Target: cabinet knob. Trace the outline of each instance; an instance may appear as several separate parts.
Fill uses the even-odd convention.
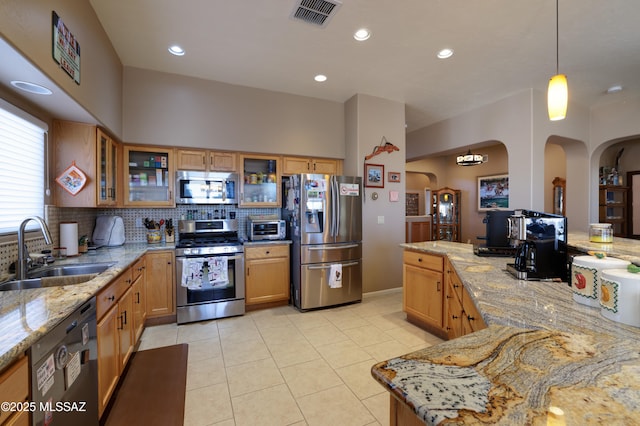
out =
[[[459,317],[455,315],[452,315],[452,319],[458,319]]]
[[[422,262],[422,258],[418,258],[418,262]]]
[[[458,288],[461,287],[457,284],[454,284],[453,286],[454,288]]]
[[[111,296],[106,299],[110,301],[112,302],[115,301],[115,295],[111,295]]]
[[[267,255],[271,253],[270,252],[268,249],[266,252]]]
[[[474,321],[475,319],[476,318],[468,315],[467,317],[469,321]]]

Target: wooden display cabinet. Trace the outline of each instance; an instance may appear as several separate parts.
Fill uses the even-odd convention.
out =
[[[615,185],[600,185],[599,190],[599,223],[611,223],[615,237],[628,237],[628,196],[629,188],[625,186]]]
[[[443,188],[432,192],[432,198],[433,240],[442,240],[460,242],[461,238],[460,211],[460,207],[461,191],[448,188]]]

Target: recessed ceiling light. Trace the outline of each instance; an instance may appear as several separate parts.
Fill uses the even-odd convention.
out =
[[[362,41],[366,40],[370,38],[371,34],[369,30],[365,28],[361,28],[354,33],[354,39],[358,41]]]
[[[441,59],[445,59],[449,58],[453,55],[454,51],[452,49],[446,48],[441,50],[440,50],[437,55],[437,57]]]
[[[11,81],[10,84],[19,89],[30,93],[42,95],[51,95],[52,91],[45,87],[34,83],[22,81]]]
[[[621,85],[616,85],[609,87],[606,92],[608,93],[606,94],[611,94],[620,92],[623,89]]]
[[[322,74],[319,74],[314,77],[314,79],[315,81],[320,82],[325,82],[327,80],[327,76]]]
[[[183,56],[185,53],[184,49],[177,45],[173,45],[168,48],[168,51],[172,54],[176,56]]]

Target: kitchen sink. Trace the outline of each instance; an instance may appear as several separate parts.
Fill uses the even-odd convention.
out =
[[[78,284],[89,281],[115,264],[116,263],[91,263],[89,264],[79,264],[52,266],[48,266],[30,271],[27,275],[28,279],[10,281],[0,284],[0,291],[54,287]]]
[[[37,288],[56,287],[83,283],[89,281],[99,274],[84,274],[61,276],[33,278],[22,280],[16,280],[10,281],[0,284],[0,292],[4,291],[15,290],[33,289]]]
[[[27,273],[27,278],[59,277],[64,276],[71,276],[93,274],[98,274],[103,272],[115,264],[113,263],[90,263],[88,264],[78,264],[54,266],[48,266],[31,271]]]

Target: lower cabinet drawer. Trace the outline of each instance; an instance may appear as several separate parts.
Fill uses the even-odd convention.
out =
[[[403,259],[404,263],[419,267],[426,268],[442,272],[443,270],[443,263],[444,259],[442,256],[429,254],[425,253],[405,250],[404,252]]]

